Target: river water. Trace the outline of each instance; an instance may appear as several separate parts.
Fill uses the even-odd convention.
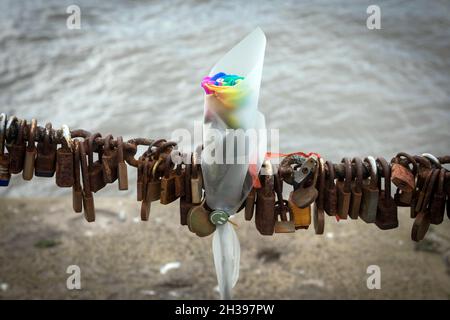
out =
[[[336,162],[345,156],[382,155],[389,159],[398,151],[414,153],[429,152],[441,155],[450,153],[450,1],[315,1],[151,1],[0,1],[0,112],[29,119],[35,117],[43,122],[52,121],[55,127],[65,123],[74,128],[81,128],[130,137],[169,137],[174,128],[192,129],[193,121],[202,119],[203,95],[199,82],[221,56],[255,27],[260,26],[267,35],[267,47],[259,107],[266,115],[268,127],[280,129],[281,151],[315,151]],[[19,174],[11,182],[11,187],[0,190],[0,196],[42,196],[70,194],[70,189],[58,189],[52,181],[39,178],[24,184]],[[75,3],[81,8],[81,30],[69,30],[66,26],[66,7]],[[376,3],[381,9],[381,30],[370,30],[366,27],[367,7]],[[130,170],[130,189],[128,193],[118,193],[116,185],[107,187],[100,195],[134,196],[134,170]]]

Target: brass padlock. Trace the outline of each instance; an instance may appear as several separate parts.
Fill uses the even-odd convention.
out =
[[[10,170],[9,167],[9,154],[4,153],[5,146],[6,134],[7,116],[3,113],[1,113],[0,116],[0,186],[4,186],[4,187],[8,186],[11,176]]]
[[[352,162],[354,165],[356,174],[355,178],[352,182],[351,189],[351,199],[350,204],[349,215],[351,219],[358,219],[359,214],[361,206],[362,195],[363,175],[363,166],[362,161],[359,157],[355,157]]]
[[[175,185],[176,175],[175,171],[172,167],[171,157],[167,156],[166,158],[164,171],[164,175],[161,179],[161,192],[160,203],[165,205],[170,203],[174,201],[178,198],[176,195]]]
[[[277,233],[294,233],[296,229],[295,225],[293,220],[288,219],[289,208],[288,204],[289,203],[285,200],[281,201],[277,201],[275,205],[275,214],[277,218],[276,223],[275,221],[274,232]]]
[[[44,136],[43,141],[38,142],[37,147],[37,156],[35,162],[35,176],[44,177],[53,177],[56,169],[56,154],[57,144],[52,141],[52,127],[51,123],[47,123],[45,127],[45,132]]]
[[[73,172],[74,182],[72,188],[72,200],[73,210],[78,213],[82,212],[82,200],[83,200],[81,183],[80,168],[80,140],[74,140],[73,149],[74,147],[73,158],[74,156],[73,168]]]
[[[127,166],[124,159],[124,148],[122,136],[117,137],[117,138],[118,161],[118,170],[117,174],[119,183],[118,182],[119,188],[119,190],[128,190],[128,181]]]
[[[191,178],[191,164],[186,164],[184,172],[184,177],[185,195],[180,197],[180,224],[183,225],[187,225],[187,217],[190,210],[193,207],[191,195],[191,186],[190,182]]]
[[[74,164],[73,143],[71,137],[70,131],[67,125],[62,126],[63,137],[62,146],[57,150],[56,159],[56,184],[60,187],[72,187],[74,182]]]
[[[18,129],[17,138],[8,145],[7,146],[9,151],[10,169],[11,174],[18,174],[23,170],[26,145],[25,138],[24,140],[25,135],[25,131],[27,127],[27,120],[20,120],[18,125]]]
[[[90,187],[91,191],[95,193],[104,188],[106,185],[105,181],[103,177],[103,167],[101,162],[102,156],[102,147],[94,142],[97,138],[101,138],[101,134],[97,133],[92,135],[88,139],[88,159],[89,167],[88,167]],[[98,158],[94,163],[94,155],[95,149],[97,149]]]
[[[325,166],[325,162],[323,158],[319,158],[319,169],[318,186],[318,190],[319,194],[315,202],[313,213],[313,218],[315,233],[318,234],[324,234],[325,220],[324,205],[325,189],[326,179]]]
[[[89,222],[95,222],[95,210],[94,199],[93,194],[90,188],[90,182],[88,164],[86,150],[86,146],[87,141],[86,140],[79,144],[80,150],[80,161],[82,181],[83,181],[82,199],[84,211],[84,215],[85,219]]]
[[[384,190],[382,190],[381,177],[380,174],[379,181],[379,187],[380,191],[376,219],[375,223],[377,227],[383,230],[392,229],[398,227],[398,212],[397,207],[391,195],[391,188],[390,167],[387,161],[384,158],[380,157],[376,159],[382,168],[384,179]]]
[[[335,172],[333,163],[330,161],[326,161],[326,167],[328,170],[328,175],[326,179],[326,183],[324,201],[324,209],[326,213],[330,216],[336,216],[338,207],[337,205],[338,201],[337,200],[337,191],[335,182]]]
[[[352,171],[351,166],[351,161],[347,158],[343,158],[341,162],[344,164],[344,179],[338,179],[336,186],[337,190],[338,208],[337,214],[340,219],[347,219],[350,208],[351,192]]]
[[[163,160],[162,158],[157,159],[159,160],[153,161],[152,160],[151,169],[149,178],[149,182],[147,184],[147,190],[146,192],[148,201],[151,201],[149,202],[160,200],[161,192],[161,182],[160,175],[158,171],[159,166]]]
[[[295,229],[308,229],[311,223],[311,206],[305,207],[307,208],[302,208],[298,207],[292,199],[292,193],[291,191],[288,201],[288,205],[293,218]]]
[[[252,188],[249,193],[246,199],[245,206],[245,220],[250,221],[253,217],[255,204],[256,198],[256,189],[254,188]]]
[[[306,164],[311,164],[310,171],[312,175],[312,179],[305,178],[299,185],[294,185],[294,190],[292,194],[292,199],[298,207],[303,208],[310,206],[316,199],[318,195],[318,190],[317,192],[316,186],[318,174],[318,161],[316,156],[311,156],[308,160],[300,169],[301,171]]]
[[[37,129],[37,119],[32,119],[28,133],[28,140],[26,149],[25,153],[24,168],[22,174],[23,179],[28,181],[32,179],[34,175],[35,163],[36,156],[37,154],[37,150],[35,144],[36,135]]]
[[[436,191],[432,194],[430,205],[430,223],[435,225],[440,224],[443,222],[445,211],[446,198],[445,187],[445,179],[446,169],[442,168],[439,173]]]
[[[274,178],[272,165],[269,160],[265,160],[263,164],[265,175],[260,175],[260,178],[262,186],[261,188],[257,190],[256,206],[255,215],[255,224],[258,231],[263,235],[271,235],[274,233],[275,219],[276,219],[275,212],[275,203],[274,182]]]
[[[378,182],[378,172],[376,163],[375,159],[371,156],[364,159],[369,168],[370,178],[366,179],[363,183],[362,188],[362,195],[360,213],[359,215],[361,219],[367,223],[375,223],[376,219],[378,204],[379,195]]]
[[[193,206],[189,211],[187,218],[187,223],[189,230],[195,234],[200,237],[205,237],[211,235],[216,229],[216,225],[211,222],[209,216],[212,211],[206,205],[205,200],[199,205]]]
[[[112,146],[113,135],[107,135],[104,140],[104,144],[103,153],[101,159],[103,170],[103,178],[105,183],[112,183],[116,181],[118,177],[118,167],[119,163],[118,154],[119,153],[118,148]]]

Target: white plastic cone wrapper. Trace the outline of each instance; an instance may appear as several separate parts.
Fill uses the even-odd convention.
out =
[[[204,148],[202,155],[202,172],[205,188],[207,205],[214,210],[224,211],[230,216],[236,213],[252,188],[254,179],[262,165],[267,149],[267,142],[264,115],[257,110],[266,42],[265,36],[261,29],[257,28],[225,55],[211,70],[208,79],[220,73],[239,76],[237,81],[231,85],[223,86],[213,84],[205,89],[203,140]],[[218,226],[213,237],[213,253],[220,294],[222,299],[231,299],[231,288],[236,284],[239,274],[240,244],[234,229],[229,222]]]

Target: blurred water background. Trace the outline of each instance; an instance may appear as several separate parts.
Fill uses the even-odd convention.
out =
[[[258,25],[263,29],[268,39],[259,108],[266,114],[268,127],[280,129],[281,151],[315,151],[336,162],[345,156],[382,155],[389,159],[399,151],[414,153],[429,152],[441,155],[450,153],[450,2],[446,0],[420,1],[264,1],[101,1],[16,1],[0,0],[0,112],[29,119],[36,117],[42,125],[51,120],[56,128],[65,123],[72,127],[131,137],[169,137],[174,128],[193,129],[193,120],[202,120],[203,94],[199,84],[202,78],[222,55]],[[32,196],[69,195],[72,190],[56,188],[53,180],[37,178],[42,183],[24,183],[19,174],[11,182],[11,187],[0,190],[0,196]],[[81,9],[81,30],[69,30],[66,26],[66,7],[76,3]],[[375,3],[381,7],[381,30],[367,30],[367,6]],[[126,193],[118,193],[116,185],[108,187],[99,194],[114,196],[134,195],[134,170],[130,170],[130,190]]]

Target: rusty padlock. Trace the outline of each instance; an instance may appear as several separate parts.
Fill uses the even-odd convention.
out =
[[[361,158],[355,157],[352,161],[355,167],[355,174],[356,172],[355,178],[352,182],[351,187],[351,198],[350,202],[349,215],[351,219],[358,219],[361,206],[362,195],[363,175],[363,164]]]
[[[250,191],[246,199],[245,204],[245,220],[250,221],[251,221],[253,217],[255,204],[256,198],[256,189],[253,187]]]
[[[104,142],[103,155],[102,153],[101,159],[104,183],[112,183],[116,181],[118,177],[119,155],[119,150],[112,145],[113,137],[111,134],[105,137]],[[123,155],[122,158],[123,161]]]
[[[211,235],[216,229],[216,225],[212,223],[210,219],[210,215],[212,211],[211,209],[207,207],[205,199],[201,204],[193,206],[189,211],[187,217],[187,223],[189,230],[195,234],[200,237],[205,237]]]
[[[279,175],[275,173],[274,178],[274,186],[277,198],[277,202],[275,204],[275,208],[274,208],[276,220],[274,227],[274,233],[294,233],[296,229],[294,224],[293,217],[292,213],[289,212],[289,208],[288,201],[283,199],[283,183]],[[289,220],[288,217],[288,212],[289,214]]]
[[[202,192],[203,184],[201,174],[201,170],[199,170],[199,165],[198,160],[194,153],[192,158],[191,177],[191,193],[192,203],[197,204],[201,203],[202,197]]]
[[[37,147],[37,156],[35,162],[35,176],[44,177],[53,177],[56,169],[56,154],[57,144],[53,142],[52,134],[53,132],[51,123],[47,123],[45,127],[45,131],[43,141],[38,142]]]
[[[185,193],[185,170],[183,167],[183,155],[180,151],[176,150],[172,150],[170,154],[170,158],[175,167],[173,172],[174,176],[175,194],[176,198],[184,197]]]
[[[23,179],[28,181],[32,179],[34,175],[35,162],[37,151],[35,144],[36,135],[37,129],[37,119],[32,119],[28,133],[28,140],[26,149],[25,153],[24,166],[22,173]]]
[[[151,202],[145,200],[141,201],[141,211],[140,213],[141,217],[141,221],[148,221],[149,219],[150,212],[151,208]]]
[[[431,177],[432,171],[432,165],[430,161],[426,158],[422,156],[414,156],[414,160],[419,164],[417,171],[417,179],[415,189],[414,189],[411,201],[411,218],[415,218],[417,213],[422,207],[422,203],[425,196],[426,191],[428,182]]]
[[[84,211],[84,215],[85,219],[89,222],[95,222],[95,210],[94,199],[93,194],[90,187],[90,182],[88,165],[86,149],[86,144],[89,142],[85,140],[79,144],[80,150],[80,161],[82,181],[83,181],[82,199]]]
[[[378,204],[377,213],[375,224],[382,230],[393,229],[398,227],[398,212],[397,207],[394,200],[391,195],[391,186],[390,171],[390,167],[387,161],[384,158],[380,157],[376,159],[382,168],[384,179],[384,190],[382,189],[381,178],[380,174],[379,181],[379,186],[380,192]]]
[[[446,194],[447,198],[446,203],[446,208],[447,216],[450,220],[450,176],[447,171],[445,175],[444,187]],[[441,161],[443,164],[447,164],[450,163],[450,157],[441,157]]]
[[[143,171],[143,181],[142,179],[143,187],[143,198],[141,204],[141,220],[144,221],[148,221],[150,213],[151,207],[151,202],[149,192],[148,193],[149,183],[151,176],[152,166],[154,162],[150,161],[148,157],[143,158],[143,165],[142,163]]]
[[[415,218],[417,213],[422,206],[422,202],[424,198],[426,190],[426,186],[425,184],[427,180],[429,175],[431,175],[432,165],[430,161],[426,158],[422,156],[413,156],[414,159],[418,165],[417,174],[417,179],[415,188],[413,192],[412,197],[410,204],[410,212],[411,218]]]
[[[335,172],[333,163],[330,161],[326,161],[326,167],[328,170],[328,175],[326,181],[325,193],[324,202],[324,209],[326,213],[330,216],[335,216],[337,213],[337,191],[335,181]]]
[[[62,187],[72,187],[74,182],[74,163],[73,144],[71,136],[70,131],[67,125],[62,125],[63,138],[62,145],[57,151],[56,158],[56,178],[55,178],[57,186]]]
[[[379,195],[378,182],[378,173],[376,161],[372,156],[367,156],[364,161],[368,165],[370,176],[370,178],[364,180],[362,187],[362,195],[360,213],[359,215],[361,219],[367,223],[375,223],[376,219],[378,204]]]
[[[411,233],[411,239],[417,242],[423,240],[429,228],[431,222],[430,219],[430,208],[429,204],[432,194],[435,183],[440,171],[439,169],[433,169],[428,172],[427,178],[424,184],[424,190],[425,194],[420,208],[416,207],[417,210]]]
[[[18,123],[18,130],[17,137],[8,145],[7,145],[9,153],[10,167],[10,172],[13,174],[18,174],[23,170],[26,145],[25,138],[25,132],[27,128],[27,120],[20,120]]]
[[[314,206],[313,215],[314,228],[316,234],[324,234],[325,218],[324,207],[325,187],[326,181],[325,162],[323,158],[319,158],[319,169],[318,186],[318,190],[319,194],[315,202]]]
[[[409,207],[411,203],[414,189],[415,189],[415,177],[417,173],[417,164],[413,157],[406,153],[401,152],[396,155],[391,161],[392,181],[397,187],[394,197],[397,206]],[[412,165],[412,169],[408,166]],[[403,161],[402,158],[406,158]]]
[[[161,192],[160,203],[165,205],[170,203],[176,200],[177,198],[175,186],[176,176],[175,170],[172,168],[172,164],[171,157],[167,155],[165,162],[164,174],[161,180]]]
[[[446,176],[446,185],[447,199],[446,208],[447,216],[450,220],[450,178],[447,177],[447,173]],[[447,180],[448,178],[448,182]]]
[[[433,169],[430,170],[425,172],[426,176],[420,184],[418,182],[417,196],[413,201],[414,207],[410,207],[412,211],[414,208],[414,214],[411,210],[411,217],[415,217],[418,212],[422,211],[427,192],[429,183],[431,178],[433,174]]]
[[[74,182],[72,188],[72,201],[73,209],[76,213],[80,213],[83,209],[82,204],[82,200],[83,200],[81,183],[80,168],[80,142],[77,138],[75,141],[74,139],[73,150],[73,172]]]
[[[102,151],[102,147],[95,142],[96,138],[101,138],[101,133],[95,133],[88,138],[88,167],[90,187],[91,191],[95,193],[104,188],[106,185],[105,181],[103,177],[103,167],[101,161],[103,152]],[[94,154],[95,150],[98,155],[98,159],[94,162]]]
[[[175,193],[177,198],[180,198],[185,196],[185,168],[183,168],[183,164],[180,158],[179,163],[176,164],[175,173]]]
[[[424,239],[425,236],[428,230],[429,230],[430,222],[429,214],[425,211],[426,212],[419,212],[416,216],[412,227],[411,234],[411,239],[414,241],[418,242]]]
[[[257,194],[255,216],[255,224],[258,231],[263,235],[271,235],[274,233],[275,221],[276,218],[275,213],[275,203],[274,180],[273,169],[272,165],[269,160],[265,160],[263,164],[265,175],[260,175],[260,179],[262,184],[261,188],[257,190]]]
[[[350,208],[351,192],[352,171],[351,166],[351,161],[347,158],[343,158],[341,162],[344,164],[344,177],[338,180],[336,184],[337,191],[338,207],[337,214],[340,219],[347,219]]]
[[[300,170],[296,170],[294,169],[302,166],[308,158],[295,154],[290,154],[283,158],[279,166],[278,173],[283,180],[285,182],[291,185],[297,184],[298,185],[308,176],[310,172],[306,168],[303,172]]]
[[[313,155],[307,159],[301,167],[299,171],[304,172],[309,172],[306,176],[298,185],[294,182],[294,190],[292,193],[291,200],[300,208],[304,208],[310,206],[316,199],[318,195],[318,192],[316,188],[318,173],[318,160],[317,156]],[[311,176],[312,174],[312,178],[307,178]]]
[[[441,169],[442,167],[442,166],[439,159],[437,157],[430,153],[423,153],[421,156],[429,160],[432,164],[433,168]]]
[[[180,224],[183,225],[187,225],[187,217],[190,209],[193,207],[191,195],[191,181],[190,183],[191,177],[191,164],[186,164],[185,166],[184,173],[185,171],[184,177],[185,195],[180,197]]]
[[[406,153],[400,152],[391,161],[391,165],[392,177],[391,179],[395,186],[401,190],[407,192],[412,192],[415,187],[415,172],[417,167],[417,163],[415,161],[413,157]],[[413,165],[413,171],[406,165],[401,162],[402,158],[406,158],[408,162]]]
[[[144,186],[143,182],[144,172],[144,158],[145,157],[141,156],[138,161],[137,167],[137,183],[136,187],[137,191],[137,201],[142,201],[144,197]]]
[[[151,169],[150,174],[148,177],[149,179],[147,185],[146,192],[148,201],[152,202],[155,201],[160,200],[161,192],[161,179],[160,174],[158,169],[160,164],[163,162],[163,158],[159,158],[158,160],[154,161],[151,162]]]
[[[6,134],[7,118],[6,114],[2,113],[0,115],[0,186],[6,187],[9,183],[11,176],[11,175],[9,167],[9,154],[8,154],[4,152],[5,148]]]
[[[128,190],[128,179],[127,166],[124,159],[124,154],[125,150],[124,149],[123,140],[122,136],[118,136],[117,139],[118,162],[118,169],[117,174],[119,183],[118,184],[119,190]]]
[[[430,223],[436,225],[442,223],[444,218],[446,201],[445,182],[445,178],[446,170],[442,167],[439,174],[437,184],[435,191],[432,195],[430,205]]]

